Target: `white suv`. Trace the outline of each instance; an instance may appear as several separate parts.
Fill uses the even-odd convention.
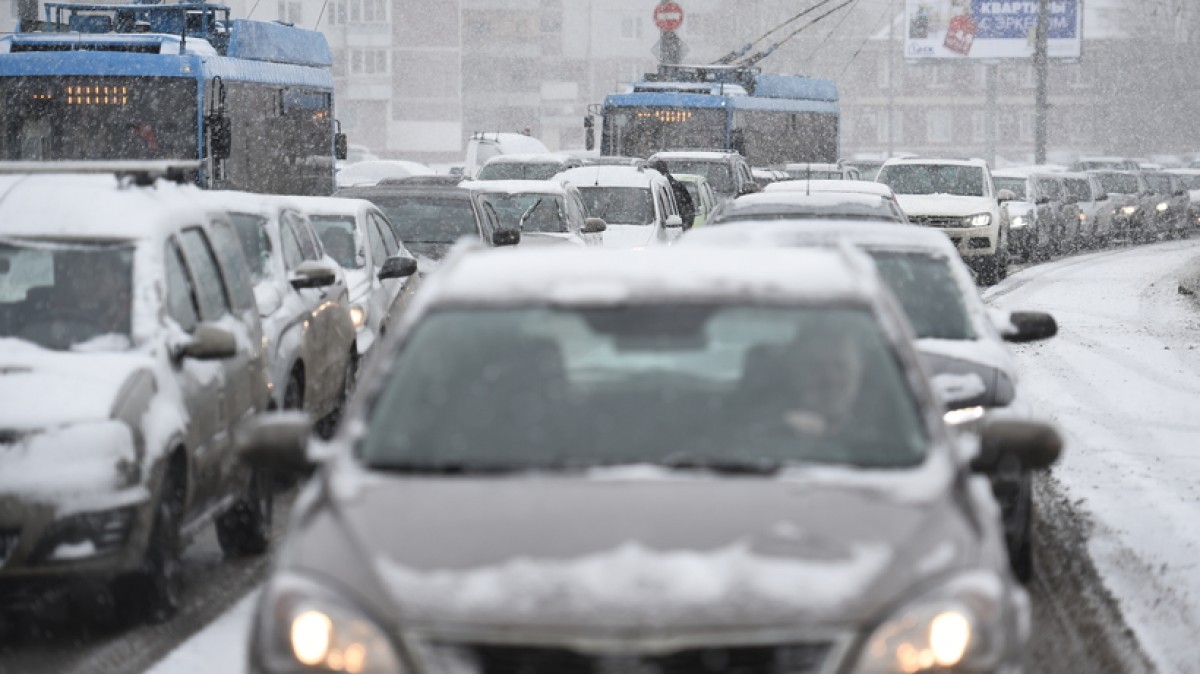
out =
[[[955,245],[962,257],[974,270],[980,283],[986,285],[994,284],[1006,276],[1009,258],[1008,241],[1008,224],[1000,208],[1001,195],[997,193],[987,162],[979,159],[961,160],[907,158],[887,160],[876,179],[892,188],[902,208],[912,223],[942,229]],[[1004,192],[1002,196],[1012,198],[1010,193]]]

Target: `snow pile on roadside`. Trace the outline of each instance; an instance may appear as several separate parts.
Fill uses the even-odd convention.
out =
[[[193,638],[187,640],[144,674],[174,674],[208,672],[231,674],[245,671],[248,658],[248,641],[251,621],[258,595],[257,590],[246,596],[216,621],[207,626]]]

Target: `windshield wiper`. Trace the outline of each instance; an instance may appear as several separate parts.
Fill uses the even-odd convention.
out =
[[[654,463],[676,470],[705,470],[725,474],[766,475],[771,475],[780,471],[784,465],[782,461],[766,458],[744,459],[695,455],[685,452],[674,452]]]

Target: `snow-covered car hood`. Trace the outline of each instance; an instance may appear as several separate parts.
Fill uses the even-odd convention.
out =
[[[581,238],[574,234],[570,233],[534,232],[523,232],[521,236],[520,245],[527,246],[560,246],[564,245],[575,246],[582,246],[586,245]]]
[[[29,430],[49,428],[76,423],[109,419],[118,394],[124,384],[135,371],[153,368],[153,362],[147,355],[138,352],[126,353],[102,352],[86,353],[49,351],[20,340],[0,339],[0,429]]]
[[[646,225],[630,225],[608,224],[603,236],[603,246],[613,248],[631,248],[649,245],[654,243],[656,227]]]
[[[974,535],[951,499],[950,473],[927,468],[903,478],[911,493],[901,497],[880,484],[898,478],[885,472],[879,482],[846,486],[831,478],[729,479],[691,473],[609,479],[592,477],[470,478],[363,477],[350,495],[334,496],[336,504],[305,518],[285,557],[289,565],[353,581],[355,595],[409,626],[459,626],[467,628],[610,633],[839,624],[873,619],[921,580],[962,567],[977,553]]]
[[[898,194],[896,197],[901,207],[908,216],[967,216],[982,213],[990,213],[994,207],[994,201],[985,197],[974,197],[950,195],[908,195]]]

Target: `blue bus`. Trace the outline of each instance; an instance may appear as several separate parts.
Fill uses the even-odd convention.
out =
[[[645,80],[632,86],[632,91],[606,96],[602,109],[601,155],[646,157],[660,150],[736,150],[756,167],[799,162],[837,162],[840,153],[840,116],[838,90],[834,81],[799,76],[762,74],[757,69],[740,66],[686,66],[662,65],[657,73],[647,74]]]
[[[183,160],[201,164],[194,177],[201,187],[283,194],[328,195],[334,190],[335,158],[346,142],[335,130],[331,50],[322,34],[278,23],[229,19],[229,7],[201,2],[170,5],[46,3],[45,21],[35,28],[0,37],[0,159],[34,161],[77,160]]]

